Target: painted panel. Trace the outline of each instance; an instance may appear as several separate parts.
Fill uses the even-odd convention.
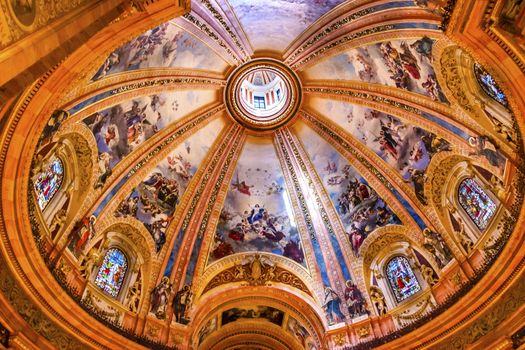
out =
[[[92,79],[98,80],[108,75],[128,71],[140,69],[153,68],[172,67],[194,69],[200,69],[219,72],[223,72],[227,68],[227,63],[223,60],[213,51],[198,39],[184,30],[172,23],[167,22],[144,33],[128,42],[110,54],[103,64]]]
[[[304,325],[293,317],[289,316],[288,318],[286,330],[293,335],[295,339],[299,342],[304,349],[311,350],[317,350],[317,346],[315,345],[315,341],[309,332]]]
[[[437,101],[447,101],[437,81],[433,66],[432,48],[434,41],[426,36],[418,40],[394,41],[388,41],[358,48],[352,49],[324,60],[305,71],[307,78],[312,79],[355,80],[401,88],[409,91],[426,95]]]
[[[212,90],[185,90],[168,93],[163,93],[156,95],[138,97],[124,102],[96,113],[82,120],[91,130],[96,140],[99,154],[98,163],[101,174],[94,188],[102,187],[116,165],[130,153],[156,133],[185,116],[212,102],[216,99],[216,92]]]
[[[367,182],[352,166],[348,161],[344,158],[329,144],[314,131],[302,123],[298,123],[295,129],[321,180],[342,222],[352,246],[354,254],[358,255],[360,247],[365,239],[375,228],[391,224],[399,224],[400,221],[374,189],[369,186]]]
[[[236,168],[220,217],[213,245],[210,252],[209,263],[235,253],[251,251],[264,251],[284,256],[304,265],[304,255],[301,245],[299,234],[294,220],[289,197],[285,187],[284,178],[274,146],[270,138],[262,138],[250,137],[246,141]]]
[[[336,123],[373,151],[394,169],[399,172],[403,179],[414,187],[417,197],[422,203],[426,204],[427,200],[424,194],[425,172],[433,156],[442,151],[449,151],[453,149],[448,141],[416,126],[405,123],[393,116],[364,107],[348,103],[318,98],[314,98],[311,103],[319,112]]]
[[[198,345],[199,345],[213,332],[217,329],[217,318],[215,315],[214,317],[208,320],[203,327],[199,330],[198,335]]]
[[[263,321],[268,321],[281,327],[284,317],[284,313],[280,310],[267,306],[255,306],[248,308],[235,308],[229,309],[223,312],[221,317],[222,325],[223,326],[229,323],[235,322],[240,320],[251,319],[257,319]]]
[[[269,50],[284,51],[291,42],[297,37],[309,26],[327,12],[344,1],[342,0],[276,0],[229,0],[247,35],[254,50]]]
[[[130,195],[121,202],[115,213],[116,217],[134,217],[143,223],[154,239],[158,253],[166,241],[165,233],[167,228],[172,220],[176,209],[190,181],[215,140],[224,126],[224,119],[216,119],[205,127],[194,134],[175,148],[168,157],[160,162],[155,169],[150,172],[139,185],[132,190]]]

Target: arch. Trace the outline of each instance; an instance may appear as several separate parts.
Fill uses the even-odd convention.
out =
[[[145,229],[130,219],[119,218],[104,224],[99,230],[99,232],[89,243],[86,248],[86,256],[81,265],[85,265],[89,259],[90,253],[104,258],[111,249],[118,249],[125,255],[128,265],[127,273],[123,278],[120,291],[116,297],[106,293],[96,293],[100,296],[105,296],[103,303],[111,304],[121,310],[125,310],[137,314],[143,313],[148,306],[147,300],[149,300],[149,291],[154,287],[151,285],[155,280],[152,276],[152,252],[154,252],[154,244],[150,235],[145,232]],[[93,278],[88,278],[88,289],[102,291],[96,282],[96,278],[100,269],[93,268]]]
[[[387,263],[385,267],[385,274],[395,297],[398,303],[402,302],[417,293],[422,289],[413,271],[407,258],[403,256],[398,255],[391,258]]]
[[[490,136],[500,146],[503,153],[510,154],[514,153],[517,140],[514,117],[510,109],[507,97],[496,81],[496,77],[488,73],[486,69],[461,48],[446,41],[442,41],[436,48],[438,61],[436,62],[439,80],[447,97],[455,105],[466,114],[466,118],[459,113],[457,117],[464,123]]]
[[[457,193],[458,201],[463,210],[467,213],[472,222],[477,226],[480,231],[484,231],[487,227],[496,213],[497,205],[476,181],[471,177],[465,177],[459,184]]]
[[[283,332],[288,325],[288,319],[291,317],[307,330],[311,337],[312,342],[318,347],[321,343],[323,333],[327,327],[325,318],[321,316],[323,312],[317,303],[311,300],[305,300],[292,289],[277,285],[270,286],[239,286],[233,289],[221,286],[208,293],[204,294],[200,300],[192,306],[190,313],[193,331],[190,337],[195,347],[206,348],[209,344],[213,343],[213,339],[217,339],[227,334],[239,324],[246,325],[248,320],[241,320],[223,325],[221,318],[223,312],[233,308],[250,308],[258,304],[280,310],[286,315],[280,327]],[[210,315],[217,318],[217,325],[218,331],[216,330],[198,345],[199,331],[206,327],[206,323],[210,320]],[[295,339],[291,332],[287,331],[279,334],[290,336]],[[257,329],[262,330],[269,328],[258,324]]]
[[[111,248],[106,253],[103,261],[99,269],[95,278],[95,285],[114,298],[118,296],[122,288],[123,282],[128,270],[128,260],[123,251],[118,248]]]

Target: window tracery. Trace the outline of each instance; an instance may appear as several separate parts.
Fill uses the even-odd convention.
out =
[[[100,288],[111,296],[115,298],[118,296],[125,276],[128,268],[128,262],[124,253],[119,248],[110,248],[107,252],[95,278],[95,284]]]
[[[460,184],[458,190],[458,200],[461,206],[465,211],[481,232],[487,227],[490,221],[495,214],[496,210],[496,204],[479,185],[475,180],[469,177],[464,179]]]
[[[64,175],[64,166],[61,160],[55,157],[41,173],[37,177],[34,183],[34,187],[37,199],[38,204],[41,210],[44,210],[57,192],[61,185],[63,181]]]
[[[386,273],[389,284],[393,292],[397,302],[401,302],[420,291],[421,287],[413,271],[407,258],[400,256],[396,256],[387,263],[386,269]]]

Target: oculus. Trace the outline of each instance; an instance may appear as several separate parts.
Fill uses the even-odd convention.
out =
[[[273,130],[285,124],[294,117],[299,108],[302,99],[300,82],[297,76],[289,67],[278,61],[267,58],[253,60],[237,68],[229,77],[224,96],[224,100],[230,114],[237,122],[251,130],[260,131]]]

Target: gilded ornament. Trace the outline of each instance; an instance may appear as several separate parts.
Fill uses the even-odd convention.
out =
[[[369,336],[370,334],[370,328],[367,326],[362,326],[364,327],[357,328],[356,331],[357,335],[361,338],[365,338]]]
[[[421,273],[426,282],[431,286],[433,286],[440,280],[434,277],[434,272],[432,268],[426,265],[422,264],[420,267],[421,271]]]
[[[201,0],[201,2],[210,12],[214,17],[221,25],[226,32],[228,33],[235,44],[241,52],[246,61],[249,57],[234,31],[232,31],[230,27],[219,12],[211,3],[209,0]]]
[[[333,338],[334,343],[338,346],[342,346],[342,345],[346,344],[346,339],[347,339],[345,335],[341,334],[336,334]]]
[[[148,327],[146,333],[150,336],[154,338],[156,338],[158,336],[160,329],[158,326],[154,325],[148,324]]]
[[[324,28],[312,37],[305,43],[299,48],[292,53],[286,60],[288,62],[292,61],[299,55],[304,52],[312,46],[317,42],[346,25],[364,16],[374,13],[376,10],[373,6],[356,12],[342,18],[332,23]]]
[[[381,26],[375,27],[367,29],[357,32],[346,35],[336,40],[331,42],[327,45],[317,50],[299,62],[293,65],[294,68],[297,68],[301,66],[306,64],[315,58],[323,56],[326,52],[332,49],[359,38],[377,33],[394,29],[394,25],[383,25]]]
[[[202,22],[191,13],[186,13],[183,17],[193,24],[203,32],[206,34],[222,48],[229,54],[234,61],[238,64],[240,63],[240,59],[236,56],[228,45],[220,38],[218,34],[214,31],[206,24]]]
[[[283,267],[278,265],[268,257],[257,254],[246,258],[242,261],[227,269],[222,271],[210,280],[204,289],[202,293],[203,294],[219,286],[230,283],[240,282],[249,285],[254,286],[271,285],[272,282],[282,283],[298,289],[311,296],[311,293],[305,284],[294,274]]]
[[[449,279],[451,282],[458,286],[461,286],[462,282],[462,276],[460,272],[458,271],[451,275],[451,277]]]

